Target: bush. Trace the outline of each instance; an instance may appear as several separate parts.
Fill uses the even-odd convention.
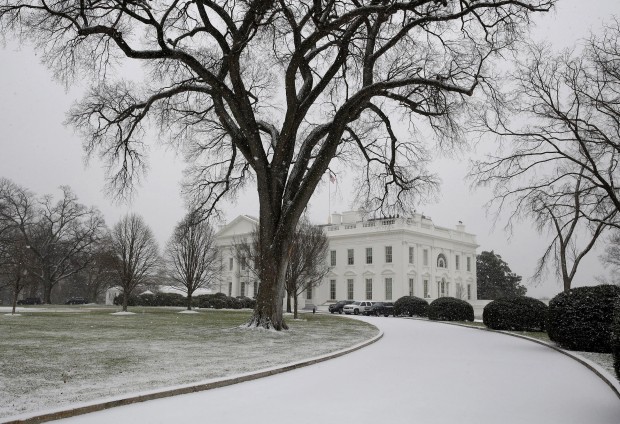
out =
[[[248,297],[237,297],[238,301],[241,303],[241,307],[244,308],[254,309],[256,305],[256,300]]]
[[[154,298],[154,302],[153,306],[187,306],[187,298],[181,294],[175,293],[157,293]]]
[[[550,301],[548,313],[547,331],[550,338],[561,346],[571,350],[575,350],[608,353],[612,352],[611,340],[614,303],[620,296],[620,287],[612,285],[600,285],[596,286],[575,288],[559,294]]]
[[[130,306],[134,306],[139,305],[139,300],[138,296],[132,295],[128,297],[128,300],[127,305]],[[123,305],[123,298],[124,294],[120,293],[114,298],[113,303],[114,305],[121,306]]]
[[[537,331],[544,331],[547,317],[548,307],[542,301],[529,297],[521,296],[510,297],[497,299],[486,305],[483,311],[483,323],[489,328],[496,330]]]
[[[616,300],[615,305],[614,311],[614,315],[612,327],[612,352],[614,360],[614,367],[616,375],[620,380],[620,300]]]
[[[428,316],[430,320],[453,321],[474,321],[474,311],[472,305],[463,300],[452,297],[443,297],[435,300],[428,306]]]
[[[428,308],[429,306],[427,301],[423,299],[413,296],[403,296],[397,300],[394,304],[394,316],[413,316],[428,317]]]

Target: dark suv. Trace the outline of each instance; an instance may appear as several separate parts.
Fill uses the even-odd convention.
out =
[[[17,304],[20,305],[38,305],[42,304],[41,299],[37,297],[30,297],[28,298],[22,299],[17,301]]]
[[[73,305],[84,304],[88,303],[87,299],[86,299],[82,297],[74,297],[67,299],[65,303],[67,305]]]
[[[370,307],[368,311],[365,312],[366,315],[371,315],[378,316],[382,315],[386,317],[393,315],[393,311],[394,307],[392,302],[376,302]]]
[[[343,301],[339,301],[334,304],[329,305],[328,309],[331,314],[338,312],[336,313],[342,314],[343,312],[343,308],[345,305],[355,302],[352,300],[341,300]]]

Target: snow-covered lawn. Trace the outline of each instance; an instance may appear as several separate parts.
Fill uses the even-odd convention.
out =
[[[365,317],[358,319],[376,324],[385,333],[381,340],[355,352],[322,363],[261,379],[212,390],[140,403],[76,417],[61,422],[85,424],[221,423],[232,424],[262,423],[279,424],[351,423],[496,424],[618,424],[620,420],[620,400],[610,387],[585,366],[554,350],[533,342],[500,334],[421,320]]]
[[[323,315],[303,314],[301,320],[287,319],[292,330],[285,332],[256,331],[238,328],[249,318],[250,311],[200,311],[196,314],[179,314],[180,308],[129,308],[135,315],[125,316],[112,315],[117,309],[98,306],[72,307],[34,307],[20,308],[20,316],[5,316],[6,308],[0,309],[0,418],[102,398],[252,371],[336,351],[368,339],[377,334],[376,328],[358,321]]]

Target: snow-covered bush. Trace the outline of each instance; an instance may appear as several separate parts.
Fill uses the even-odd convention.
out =
[[[394,304],[394,316],[412,316],[416,315],[422,317],[428,317],[428,303],[426,300],[413,296],[403,296],[397,300]]]
[[[544,331],[547,315],[548,307],[541,301],[530,297],[522,296],[516,296],[497,299],[486,305],[483,311],[483,323],[489,328],[496,330],[537,331]]]
[[[430,303],[428,310],[428,316],[430,320],[453,321],[474,321],[474,311],[472,305],[463,300],[452,297],[443,297],[437,299]]]
[[[616,375],[620,380],[620,300],[616,300],[615,305],[614,311],[614,315],[612,327],[612,352],[614,360],[614,367]]]
[[[612,285],[601,285],[597,286],[575,288],[559,294],[550,301],[548,314],[547,331],[551,340],[568,349],[575,350],[607,353],[611,353],[612,349],[611,344],[612,324],[614,304],[620,296],[620,287]]]

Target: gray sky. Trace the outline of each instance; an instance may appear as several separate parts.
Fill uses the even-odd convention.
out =
[[[150,169],[131,205],[115,205],[104,194],[104,169],[95,157],[86,167],[80,140],[69,127],[63,125],[66,112],[74,101],[80,98],[80,87],[67,90],[51,78],[51,73],[40,64],[38,58],[29,46],[20,46],[9,40],[4,49],[0,50],[0,176],[6,177],[38,194],[59,194],[58,186],[65,184],[71,186],[83,204],[99,206],[110,227],[126,212],[133,211],[141,214],[153,229],[161,245],[168,239],[175,224],[184,213],[179,187],[183,166],[182,160],[171,150],[154,142],[150,143]],[[480,245],[479,251],[492,250],[502,255],[514,271],[526,278],[532,274],[536,261],[543,251],[546,238],[535,234],[527,223],[520,225],[510,238],[502,229],[503,220],[494,229],[482,206],[489,200],[489,192],[485,190],[470,191],[468,184],[464,180],[468,163],[464,160],[438,159],[433,166],[443,179],[441,198],[438,203],[421,206],[418,210],[432,217],[436,225],[452,227],[460,220],[466,224],[467,231],[476,234]],[[581,39],[601,28],[601,24],[613,15],[620,16],[620,0],[560,0],[556,11],[537,18],[532,34],[534,40],[551,43],[555,49],[572,48]],[[251,189],[236,202],[225,207],[229,221],[241,213],[257,215],[257,197]],[[309,209],[312,220],[317,223],[325,223],[328,215],[328,189],[324,185],[315,193]],[[591,284],[594,276],[604,273],[595,251],[583,264],[575,281],[576,285]],[[347,181],[343,177],[335,194],[332,187],[331,211],[343,211],[351,208]],[[539,287],[528,286],[528,294],[535,296],[552,296],[562,288],[550,275],[548,281]],[[469,155],[481,154],[472,150]]]

